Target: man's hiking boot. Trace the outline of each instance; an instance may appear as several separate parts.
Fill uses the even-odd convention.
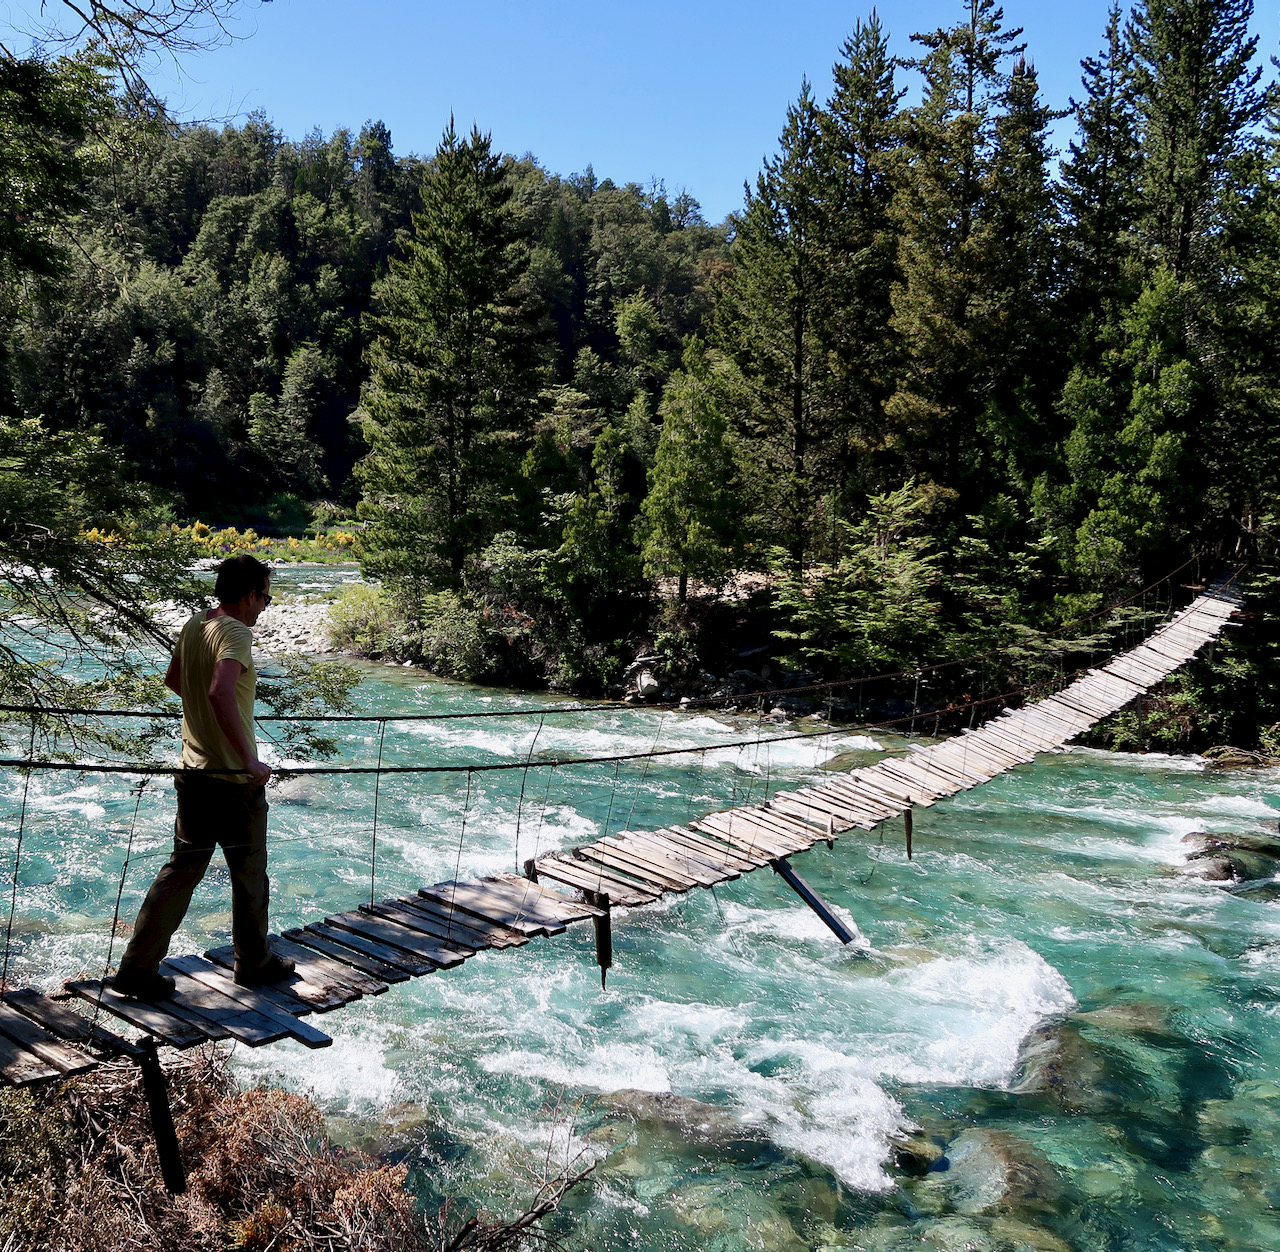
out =
[[[175,992],[175,980],[171,976],[134,970],[123,970],[118,972],[111,981],[111,986],[117,993],[130,998],[146,1001],[155,1001],[167,999]]]
[[[237,967],[234,974],[235,983],[242,986],[251,987],[269,985],[283,980],[291,976],[295,971],[295,963],[292,959],[272,954],[265,963],[253,970],[243,970]]]

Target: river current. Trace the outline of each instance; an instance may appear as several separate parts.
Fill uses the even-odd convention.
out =
[[[544,1162],[599,1159],[594,1174],[567,1200],[563,1221],[579,1246],[602,1250],[869,1249],[1272,1249],[1280,1247],[1280,905],[1247,900],[1178,874],[1188,833],[1276,830],[1280,780],[1275,771],[1211,771],[1197,758],[1120,755],[1072,748],[915,814],[915,860],[906,860],[900,823],[848,835],[793,862],[859,936],[843,948],[781,880],[767,871],[614,915],[614,966],[602,990],[589,924],[418,979],[317,1020],[335,1042],[317,1053],[288,1042],[234,1054],[241,1075],[313,1092],[339,1138],[407,1161],[425,1203],[456,1195],[501,1208],[527,1195]],[[382,749],[385,763],[474,764],[688,746],[690,754],[604,766],[385,777],[378,790],[377,895],[517,867],[526,858],[619,830],[672,824],[904,748],[903,739],[838,732],[817,723],[806,740],[714,751],[715,744],[779,730],[701,713],[619,709],[563,717],[391,724]],[[30,786],[10,978],[45,987],[102,970],[136,797],[121,776],[34,774]],[[356,776],[289,780],[271,792],[273,924],[279,929],[351,907],[369,895],[375,781]],[[561,701],[449,683],[390,666],[368,665],[356,698],[370,713],[536,708]],[[172,786],[153,781],[139,802],[120,916],[130,921],[172,835]],[[173,949],[196,952],[225,941],[230,921],[227,875],[215,860]],[[12,856],[23,780],[0,776],[0,852]],[[342,728],[342,761],[373,763],[379,750],[376,724]],[[917,1177],[895,1168],[890,1140],[913,1131],[934,1167]],[[302,591],[338,576],[305,570],[276,580]]]

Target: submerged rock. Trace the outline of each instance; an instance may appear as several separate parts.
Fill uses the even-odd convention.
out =
[[[936,1175],[954,1209],[965,1216],[1012,1211],[1054,1211],[1061,1195],[1061,1184],[1051,1163],[1026,1140],[1007,1131],[975,1128],[965,1131],[947,1146],[946,1155],[950,1166],[945,1173]]]
[[[912,1177],[924,1176],[944,1161],[944,1144],[920,1128],[901,1131],[890,1137],[889,1142],[892,1164],[899,1172]]]
[[[635,1122],[666,1130],[685,1142],[714,1146],[723,1150],[755,1148],[769,1139],[764,1129],[744,1122],[730,1110],[670,1092],[651,1092],[628,1089],[599,1096],[593,1104],[610,1118],[628,1118]]]
[[[741,1249],[752,1249],[761,1252],[808,1252],[810,1244],[802,1239],[784,1215],[770,1200],[751,1189],[740,1186],[726,1187],[708,1183],[689,1186],[672,1194],[666,1203],[680,1222],[695,1231],[702,1252],[737,1252]]]
[[[1114,1089],[1112,1069],[1106,1057],[1069,1022],[1059,1020],[1043,1023],[1028,1035],[1020,1051],[1017,1075],[1009,1090],[1017,1094],[1049,1093],[1069,1110],[1095,1112],[1118,1108],[1122,1100]]]
[[[1244,881],[1225,888],[1232,894],[1243,898],[1260,902],[1270,902],[1280,898],[1280,882],[1274,878],[1265,878]]]

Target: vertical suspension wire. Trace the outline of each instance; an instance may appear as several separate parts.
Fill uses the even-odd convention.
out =
[[[518,799],[517,814],[514,841],[514,858],[515,862],[514,873],[519,874],[523,871],[519,855],[523,805],[528,775],[533,754],[545,722],[545,713],[543,713],[526,757],[524,769],[522,773],[520,790]]]
[[[376,902],[377,833],[384,743],[387,723],[385,719],[380,719],[380,728],[372,821],[370,879],[370,906]]]
[[[23,788],[11,884],[11,897],[4,943],[3,964],[0,970],[0,996],[8,990],[7,979],[10,962],[12,934],[16,911],[16,899],[31,775],[32,770],[29,766],[24,772]],[[35,715],[32,715],[27,760],[34,760],[34,744],[37,726]]]
[[[114,941],[117,934],[123,894],[131,862],[138,816],[143,796],[152,779],[144,776],[135,789],[136,798],[128,832],[125,856],[122,864],[114,906],[107,952],[100,981],[104,986],[110,972],[114,950]],[[95,1000],[92,1022],[96,1027],[101,1010],[101,995]]]
[[[457,911],[456,898],[456,886],[460,872],[460,864],[462,851],[465,840],[466,829],[471,801],[473,776],[473,770],[468,767],[464,806],[455,858],[455,869],[453,880],[455,896],[450,900],[450,910],[447,925],[446,940],[451,938],[452,918]]]
[[[649,751],[650,755],[645,755],[642,773],[634,791],[627,819],[626,829],[630,830],[635,808],[646,780],[652,758],[651,754],[656,751],[661,740],[662,732],[668,715],[665,711],[660,717],[657,731]]]

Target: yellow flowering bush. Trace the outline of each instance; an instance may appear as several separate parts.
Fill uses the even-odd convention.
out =
[[[319,531],[310,538],[260,536],[253,528],[239,529],[233,526],[215,529],[201,520],[187,526],[171,523],[167,532],[172,536],[186,538],[198,556],[218,557],[250,552],[270,558],[294,561],[331,561],[336,558],[350,560],[358,554],[358,535],[353,531],[341,530],[330,533]],[[80,538],[88,542],[111,545],[124,542],[127,536],[116,531],[95,528],[81,532]]]

